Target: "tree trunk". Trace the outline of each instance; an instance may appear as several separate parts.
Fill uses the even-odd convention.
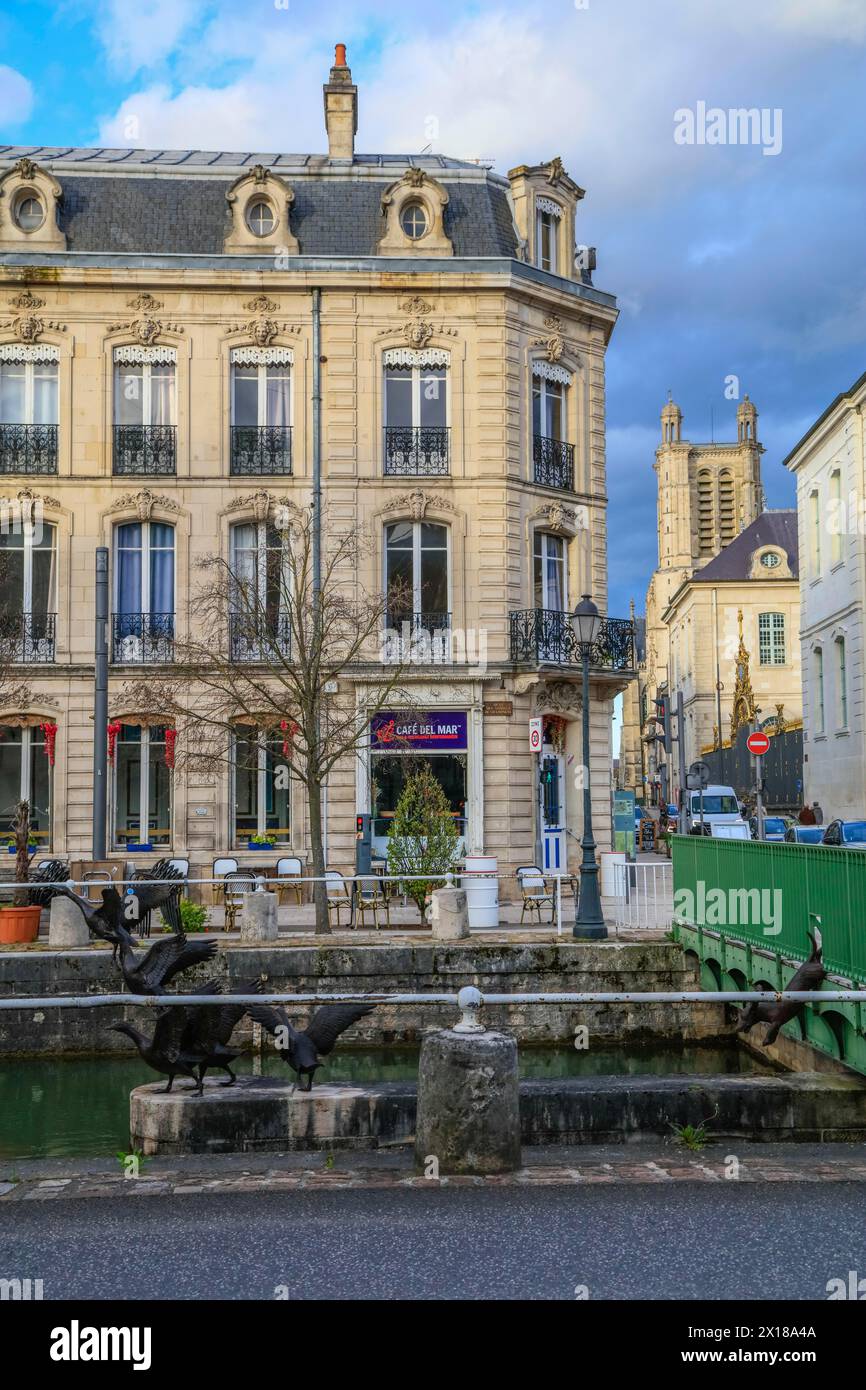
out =
[[[327,905],[327,889],[323,879],[325,870],[322,825],[322,788],[320,783],[311,780],[308,785],[308,797],[309,823],[313,874],[317,881],[314,885],[315,927],[315,934],[330,934],[330,926]]]

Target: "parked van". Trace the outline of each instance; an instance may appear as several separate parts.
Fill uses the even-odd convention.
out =
[[[701,813],[701,796],[703,799],[703,814],[704,832],[718,837],[751,839],[750,831],[740,812],[739,804],[733,787],[711,784],[704,789],[703,794],[695,790],[683,790],[680,794],[683,833],[700,833]]]

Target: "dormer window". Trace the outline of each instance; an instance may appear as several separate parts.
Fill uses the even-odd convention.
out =
[[[246,215],[247,225],[252,233],[259,237],[269,236],[273,231],[276,224],[276,220],[272,208],[266,201],[260,199],[252,202],[248,207]]]
[[[40,200],[31,194],[27,194],[19,199],[15,208],[15,219],[19,227],[26,232],[36,231],[45,220],[45,210]]]
[[[420,203],[412,202],[404,207],[401,216],[401,226],[406,235],[413,240],[419,240],[426,234],[428,227],[428,218],[425,210]]]
[[[550,199],[539,198],[536,203],[536,262],[541,269],[558,274],[558,242],[560,221],[564,212],[559,204]]]

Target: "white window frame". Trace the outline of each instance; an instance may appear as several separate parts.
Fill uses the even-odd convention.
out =
[[[289,375],[289,429],[293,426],[295,402],[294,361],[293,351],[288,348],[249,348],[233,348],[230,359],[231,383],[231,422],[233,426],[237,424],[235,403],[236,391],[236,368],[256,367],[258,372],[257,428],[267,427],[267,376],[270,368],[280,368]]]
[[[149,826],[150,812],[149,799],[150,727],[131,724],[127,727],[138,727],[140,732],[139,814],[138,821],[138,839],[133,841],[125,840],[121,842],[118,829],[119,791],[117,776],[119,760],[120,735],[115,746],[112,782],[112,824],[115,852],[125,849],[129,843],[149,844]],[[172,846],[174,838],[174,781],[171,768],[169,770],[169,814],[168,841],[158,844],[155,848],[168,849]]]
[[[268,735],[263,731],[253,729],[249,726],[236,725],[233,731],[233,756],[232,760],[230,841],[237,848],[241,848],[241,837],[238,826],[237,789],[237,739],[244,728],[250,730],[245,740],[251,744],[254,735],[257,745],[256,795],[256,837],[270,833],[267,827],[267,781]],[[293,826],[292,780],[290,768],[287,792],[288,824],[286,839],[276,839],[274,848],[292,847]],[[247,832],[247,841],[255,837]]]
[[[433,521],[410,520],[409,518],[391,518],[385,525],[383,536],[383,589],[387,597],[388,587],[388,527],[392,525],[408,524],[412,526],[412,617],[424,613],[421,591],[421,538],[423,524],[440,526],[445,532],[446,573],[447,589],[447,612],[452,614],[452,552],[451,527],[444,523]]]
[[[836,529],[832,532],[831,543],[831,568],[841,563],[843,559],[843,539],[842,535],[843,515],[841,504],[841,470],[837,468],[830,473],[830,493],[831,507],[835,512]]]
[[[759,665],[763,667],[779,667],[787,664],[786,627],[785,614],[777,611],[767,611],[759,614],[758,624],[759,638]]]
[[[389,349],[383,355],[383,424],[388,428],[388,393],[387,384],[389,369],[396,367],[410,367],[412,371],[412,425],[405,428],[424,429],[421,423],[421,394],[425,368],[440,368],[444,370],[445,408],[445,428],[451,428],[451,378],[450,353],[437,349],[420,350],[402,349]]]
[[[814,649],[814,667],[817,699],[815,703],[816,719],[816,736],[823,736],[826,731],[824,685],[824,671],[823,650],[820,646]]]
[[[55,425],[59,424],[59,350],[48,345],[42,346],[33,346],[13,344],[0,346],[0,367],[24,367],[24,419],[17,421],[10,421],[5,423],[28,425],[34,424]],[[35,396],[34,379],[36,368],[52,367],[55,385],[55,419],[48,421],[34,421],[34,400]]]
[[[563,208],[553,200],[546,198],[536,198],[536,265],[550,274],[559,274],[559,244],[563,214]],[[546,225],[551,232],[551,247],[552,253],[549,265],[545,266],[543,262],[543,230]]]
[[[809,498],[809,545],[813,579],[819,579],[821,575],[821,529],[820,498],[817,489],[810,491]]]
[[[19,789],[19,799],[29,801],[31,797],[31,782],[34,755],[33,742],[33,735],[37,730],[32,726],[23,726],[21,730],[21,751]],[[39,850],[51,850],[53,838],[53,767],[48,763],[48,791],[49,795],[48,816],[48,836],[39,842]],[[0,720],[0,725],[5,721]],[[14,727],[7,724],[6,727]]]
[[[113,404],[113,421],[116,426],[123,427],[123,422],[118,419],[120,369],[124,367],[140,367],[142,371],[142,401],[141,420],[139,424],[132,423],[125,427],[134,428],[151,426],[152,387],[151,383],[152,367],[157,366],[173,368],[173,389],[171,393],[171,419],[167,426],[176,427],[178,407],[177,349],[164,347],[131,347],[115,347],[114,354]]]
[[[151,567],[150,563],[151,549],[150,537],[152,524],[150,520],[140,521],[129,518],[115,523],[114,532],[113,563],[114,574],[113,578],[114,614],[119,613],[120,595],[120,533],[123,526],[137,524],[141,526],[141,586],[139,595],[141,606],[137,611],[144,615],[151,615]],[[156,524],[168,526],[172,533],[174,542],[171,549],[173,559],[172,570],[172,614],[176,614],[177,590],[177,529],[172,523],[158,522]],[[163,550],[168,548],[161,546],[155,548]],[[133,547],[122,547],[127,550]]]
[[[23,530],[23,564],[22,605],[20,610],[22,614],[32,614],[33,588],[33,559],[35,547],[33,541],[33,524],[25,524]],[[53,591],[49,594],[47,611],[48,615],[57,611],[57,527],[49,523],[43,523],[43,531],[51,533],[51,542]],[[45,553],[44,546],[40,553]],[[12,554],[11,549],[5,553]]]
[[[836,669],[838,708],[839,730],[846,730],[848,726],[847,658],[846,640],[845,636],[840,634],[834,638],[834,645],[836,661]]]
[[[543,602],[541,612],[569,612],[568,538],[540,528],[534,532],[532,562],[533,608],[535,597],[535,574],[536,542],[540,536],[542,540],[541,555],[542,577],[542,600],[545,596],[549,542],[556,542],[561,548],[563,604],[562,609],[547,608]]]

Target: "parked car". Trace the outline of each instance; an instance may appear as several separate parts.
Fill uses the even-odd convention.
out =
[[[844,820],[838,819],[831,822],[825,829],[822,844],[840,847],[846,847],[859,850],[866,850],[866,820]]]
[[[790,823],[786,817],[764,816],[764,839],[769,842],[783,842]],[[750,830],[753,839],[758,839],[758,821],[757,816],[752,816],[749,821]]]
[[[789,824],[784,837],[785,843],[815,844],[823,844],[824,834],[824,827],[794,824]]]
[[[668,828],[672,833],[676,833],[678,829],[678,823],[679,815],[677,806],[674,804],[668,804]]]

